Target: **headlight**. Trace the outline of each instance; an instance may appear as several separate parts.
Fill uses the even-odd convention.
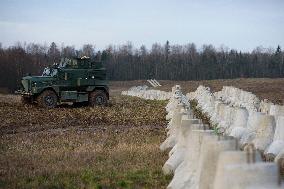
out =
[[[37,83],[35,82],[33,82],[32,85],[32,87],[35,87]]]

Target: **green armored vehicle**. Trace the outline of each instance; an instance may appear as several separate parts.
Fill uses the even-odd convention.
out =
[[[47,108],[53,108],[63,102],[74,102],[72,103],[88,102],[90,106],[101,105],[107,105],[109,98],[109,94],[108,83],[106,79],[106,71],[101,62],[93,62],[90,58],[84,57],[83,58],[71,59],[62,59],[60,63],[44,69],[42,76],[27,76],[22,78],[22,89],[16,92],[22,94],[22,101],[25,103],[37,103],[39,106]]]

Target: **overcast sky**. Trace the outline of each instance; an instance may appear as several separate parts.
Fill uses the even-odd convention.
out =
[[[243,51],[250,51],[257,46],[271,47],[276,48],[279,43],[284,49],[284,0],[0,0],[0,41],[3,46],[13,45],[16,41],[42,43],[49,43],[53,41],[59,44],[74,45],[79,48],[86,43],[90,43],[95,45],[97,49],[103,49],[109,44],[119,45],[131,40],[136,47],[145,44],[149,49],[154,42],[163,44],[168,40],[173,44],[185,44],[191,42],[195,43],[199,48],[203,44],[212,44],[217,47],[223,45]]]

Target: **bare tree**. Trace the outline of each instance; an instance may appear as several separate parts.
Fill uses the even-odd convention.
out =
[[[48,56],[51,60],[52,61],[54,62],[58,62],[60,58],[60,52],[55,42],[52,42],[48,50]]]
[[[95,47],[93,45],[89,44],[84,44],[86,45],[83,45],[81,56],[94,57],[95,53]]]

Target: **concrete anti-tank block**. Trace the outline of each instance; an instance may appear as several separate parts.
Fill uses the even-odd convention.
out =
[[[275,127],[276,125],[275,121],[274,116],[268,115],[262,115],[260,118],[259,125],[255,133],[255,138],[252,142],[256,148],[257,149],[263,152],[264,152],[264,150],[268,148],[268,146],[272,143],[275,131]]]
[[[202,129],[200,130],[192,130],[191,133],[190,137],[188,137],[188,145],[187,150],[185,154],[185,158],[184,160],[178,167],[175,171],[174,177],[170,183],[167,188],[173,189],[178,188],[191,188],[191,187],[196,181],[195,175],[198,164],[197,163],[199,159],[200,154],[200,150],[204,135],[205,136],[214,134],[214,130],[204,130],[202,126],[201,125]],[[197,127],[197,125],[194,126]]]
[[[237,140],[232,137],[228,137],[218,136],[216,140],[216,138],[208,138],[207,142],[204,142],[201,149],[201,153],[199,167],[200,173],[198,177],[199,178],[198,187],[200,189],[205,189],[212,188],[215,177],[217,162],[218,162],[219,154],[224,151],[234,150],[238,149],[238,145]]]
[[[176,144],[173,149],[170,153],[170,157],[166,162],[163,167],[163,171],[165,175],[169,174],[175,170],[178,166],[184,159],[186,150],[188,149],[188,144],[187,139],[190,138],[191,132],[191,124],[195,124],[199,122],[199,120],[195,119],[189,119],[187,115],[183,115],[181,121],[181,125],[178,132],[177,139],[178,139]]]
[[[235,164],[245,164],[249,162],[260,162],[262,161],[260,153],[256,151],[252,152],[236,151],[225,151],[221,153],[220,153],[217,165],[215,178],[214,183],[214,189],[224,188],[225,183],[224,182],[224,177],[226,177],[224,170],[225,165],[226,166],[229,166]]]
[[[258,188],[260,185],[264,188],[275,188],[279,187],[279,172],[277,164],[273,163],[261,162],[256,162],[258,163],[243,164],[245,163],[237,164],[233,164],[224,166],[223,173],[224,176],[222,180],[222,184],[218,185],[218,188],[213,188],[216,189],[237,189]]]
[[[278,116],[276,124],[275,132],[272,144],[269,147],[265,152],[266,157],[270,160],[274,159],[274,157],[278,155],[284,148],[284,116]]]

